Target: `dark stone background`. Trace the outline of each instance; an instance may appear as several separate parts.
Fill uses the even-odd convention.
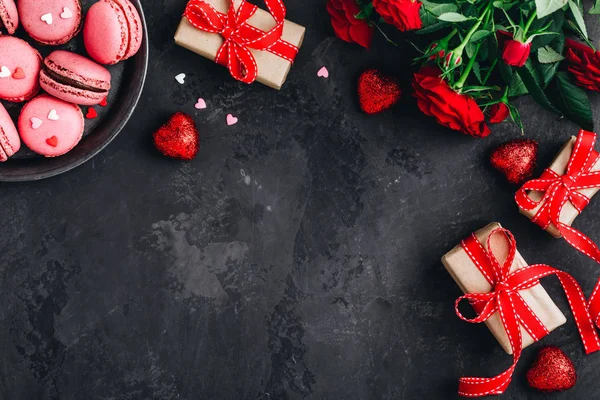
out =
[[[289,18],[308,27],[306,42],[281,93],[258,84],[247,87],[230,79],[226,70],[174,45],[172,40],[185,0],[146,1],[152,60],[143,98],[132,120],[114,143],[92,161],[70,173],[42,182],[0,185],[1,248],[0,285],[0,398],[13,400],[52,399],[454,399],[460,374],[496,374],[511,363],[485,327],[463,323],[454,315],[453,302],[460,292],[440,263],[440,257],[470,232],[496,219],[515,232],[521,251],[530,262],[545,262],[573,273],[589,294],[600,272],[599,267],[561,241],[553,239],[518,214],[512,199],[513,189],[487,165],[487,156],[495,144],[521,136],[517,128],[508,123],[495,127],[493,135],[480,141],[443,129],[419,113],[409,94],[395,110],[373,118],[359,113],[354,86],[358,73],[365,67],[378,66],[401,76],[408,92],[411,53],[407,44],[394,49],[378,36],[371,52],[334,39],[322,0],[288,0]],[[176,110],[194,114],[202,135],[202,151],[191,163],[171,161],[157,154],[151,145],[150,134]],[[585,356],[570,314],[569,323],[541,342],[561,346],[573,359],[580,375],[577,387],[552,399],[594,399],[600,397],[600,354]],[[519,102],[528,136],[540,141],[543,166],[577,127],[553,117],[526,99]],[[527,388],[523,374],[535,352],[527,350],[504,399],[547,399]],[[599,241],[600,202],[594,201],[575,225]],[[558,283],[550,279],[544,285],[567,313]],[[196,111],[192,106],[199,95],[208,100],[208,110]],[[239,124],[228,128],[223,121],[229,111],[239,117]],[[324,64],[332,74],[328,80],[317,79],[316,72]],[[172,77],[187,71],[187,83],[181,87]],[[600,37],[596,22],[591,36]]]

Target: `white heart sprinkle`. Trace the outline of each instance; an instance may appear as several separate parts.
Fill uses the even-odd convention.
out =
[[[178,74],[175,78],[177,82],[183,85],[185,82],[186,74],[184,73],[180,73],[182,74]]]
[[[52,109],[48,115],[48,119],[54,121],[60,120],[59,119],[59,115],[58,115],[56,110],[54,109]]]
[[[0,78],[6,78],[11,76],[12,75],[8,67],[4,66],[1,66],[0,69]]]
[[[72,12],[68,7],[64,7],[63,10],[63,11],[60,15],[61,18],[64,19],[71,19],[73,16]]]
[[[42,15],[41,20],[45,22],[49,25],[51,25],[53,22],[53,18],[51,13],[47,13],[47,14]]]
[[[237,118],[231,114],[228,114],[226,120],[228,126],[230,126],[234,125],[238,122],[238,118]]]
[[[43,121],[41,119],[37,118],[33,117],[35,118],[31,118],[31,121],[32,127],[34,130],[39,128],[42,125]]]

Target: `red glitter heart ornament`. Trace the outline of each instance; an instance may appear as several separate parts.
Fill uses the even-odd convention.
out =
[[[168,157],[185,160],[192,160],[197,154],[199,150],[199,134],[194,121],[192,117],[181,112],[176,112],[166,124],[153,134],[154,145],[161,153]]]
[[[536,166],[539,146],[537,142],[529,139],[518,139],[503,144],[496,148],[492,153],[490,159],[492,166],[504,174],[510,183],[517,185],[523,184],[532,177]]]
[[[577,380],[577,376],[575,368],[569,357],[559,348],[555,346],[548,346],[540,349],[536,359],[526,375],[528,383],[532,388],[542,392],[554,392],[567,390],[575,386]]]
[[[402,92],[399,84],[396,79],[386,75],[376,69],[366,69],[360,76],[358,82],[358,92],[360,107],[365,113],[373,115],[389,109],[400,100]]]

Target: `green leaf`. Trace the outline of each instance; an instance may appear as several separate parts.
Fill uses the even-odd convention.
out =
[[[483,84],[483,81],[480,69],[480,65],[478,62],[474,62],[472,70],[480,84]]]
[[[590,10],[589,11],[590,14],[600,14],[600,0],[595,0],[594,4]]]
[[[459,13],[453,12],[449,12],[439,15],[438,18],[439,20],[447,22],[455,22],[453,23],[467,21],[469,18]]]
[[[511,83],[509,87],[509,94],[508,92],[509,97],[516,97],[528,94],[529,93],[522,80],[518,74],[513,74]]]
[[[559,72],[549,88],[549,92],[559,110],[563,112],[565,116],[585,130],[593,131],[593,115],[589,99],[585,91],[571,82],[570,75],[566,72]]]
[[[571,11],[572,12],[576,22],[579,29],[587,40],[588,36],[586,25],[580,9],[578,5],[572,0],[569,0],[568,4]]]
[[[510,115],[512,119],[515,123],[520,128],[522,132],[524,131],[524,127],[518,109],[511,104],[507,104],[507,105],[509,109]]]
[[[415,32],[418,33],[416,34],[423,35],[432,33],[447,27],[449,24],[447,22],[439,21],[435,23],[427,26]]]
[[[541,105],[544,108],[554,113],[561,114],[561,112],[555,107],[552,104],[547,97],[539,83],[534,70],[529,61],[525,66],[516,70],[517,73],[522,80],[524,84],[528,91],[537,103]]]
[[[491,34],[491,32],[487,30],[479,30],[474,33],[471,38],[471,42],[476,43],[480,42]]]
[[[538,18],[542,18],[551,14],[568,4],[568,0],[535,0],[536,7],[537,13]]]
[[[538,61],[543,64],[557,63],[565,59],[562,55],[557,52],[551,47],[549,45],[538,49]]]

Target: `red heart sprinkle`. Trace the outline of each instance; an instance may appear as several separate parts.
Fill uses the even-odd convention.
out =
[[[46,138],[46,142],[49,146],[56,147],[57,147],[58,143],[58,138],[55,136],[53,136],[47,139]]]
[[[185,160],[191,160],[195,157],[199,150],[199,134],[196,127],[195,122],[192,117],[180,112],[176,112],[166,124],[153,134],[154,145],[161,153],[168,157]]]
[[[14,72],[12,76],[15,79],[20,80],[25,78],[26,76],[24,71],[21,67],[17,67]]]
[[[98,104],[102,107],[107,107],[108,104],[107,99],[108,98],[105,98]]]
[[[98,115],[95,109],[93,108],[89,108],[87,113],[86,116],[87,119],[94,119],[98,117]]]

